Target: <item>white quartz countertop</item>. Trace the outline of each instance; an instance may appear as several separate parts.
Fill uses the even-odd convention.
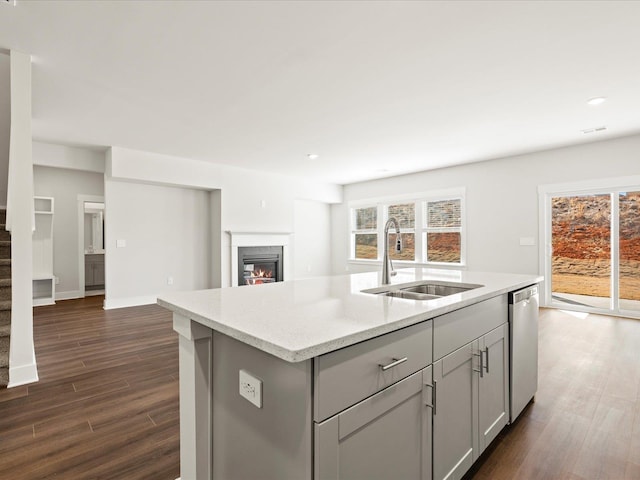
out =
[[[165,294],[158,298],[158,304],[199,323],[289,362],[299,362],[444,314],[495,296],[540,282],[543,277],[531,275],[412,268],[399,270],[391,285],[427,280],[484,285],[472,290],[432,300],[413,300],[363,293],[362,290],[380,287],[380,273],[375,272],[304,279],[254,286],[233,287]]]

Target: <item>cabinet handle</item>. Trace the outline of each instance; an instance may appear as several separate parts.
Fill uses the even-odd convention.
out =
[[[432,408],[433,414],[434,415],[436,415],[436,403],[437,393],[436,395],[437,389],[437,383],[434,379],[433,384],[434,385],[428,384],[425,385],[431,388],[432,388],[432,404],[426,404],[426,406]]]
[[[409,357],[404,357],[399,359],[396,358],[392,358],[393,362],[387,365],[385,365],[379,364],[379,366],[382,371],[386,371],[387,370],[403,363],[407,361]]]
[[[474,368],[473,367],[473,371],[478,372],[480,373],[480,377],[482,378],[484,373],[483,366],[483,358],[482,351],[478,352],[480,353],[473,353],[473,356],[479,357],[480,364],[480,368],[481,369],[477,370]]]
[[[432,397],[433,409],[433,415],[436,415],[436,410],[437,390],[437,384],[436,380],[433,380],[433,393]]]
[[[485,347],[485,355],[486,360],[485,365],[486,373],[489,374],[489,347]]]

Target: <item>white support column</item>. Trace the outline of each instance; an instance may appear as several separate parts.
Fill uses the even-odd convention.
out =
[[[33,173],[32,152],[31,109],[31,56],[25,53],[10,51],[11,101],[10,165],[7,207],[7,223],[11,229],[12,301],[9,374],[9,388],[38,381],[33,335],[32,282],[32,238],[34,227]]]
[[[180,417],[180,459],[182,480],[210,480],[212,473],[212,360],[213,331],[184,316],[174,313],[173,318],[173,329],[179,333]]]

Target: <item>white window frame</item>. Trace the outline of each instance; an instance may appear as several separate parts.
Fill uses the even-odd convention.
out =
[[[423,266],[443,268],[466,268],[466,231],[467,227],[466,216],[466,190],[463,186],[456,188],[402,195],[371,198],[349,202],[348,228],[350,241],[348,264],[378,265],[382,263],[383,253],[383,246],[384,226],[388,218],[388,206],[406,203],[415,203],[415,220],[413,229],[401,228],[401,233],[414,233],[415,239],[414,261],[402,260],[393,260],[395,266]],[[426,262],[426,253],[423,249],[423,232],[426,232],[426,216],[422,210],[426,202],[431,202],[452,199],[460,199],[461,205],[461,263],[439,262]],[[365,259],[355,258],[355,233],[376,233],[378,240],[377,259]],[[377,207],[377,232],[355,229],[355,209]]]

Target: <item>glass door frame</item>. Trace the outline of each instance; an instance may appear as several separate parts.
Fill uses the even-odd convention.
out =
[[[631,176],[607,179],[578,182],[564,184],[542,185],[538,187],[539,207],[539,270],[545,279],[541,293],[541,306],[581,312],[640,318],[640,311],[620,309],[619,301],[620,267],[619,250],[620,246],[619,229],[619,206],[620,192],[631,192],[640,191],[640,176]],[[554,300],[552,294],[552,198],[559,197],[595,195],[609,194],[611,199],[611,226],[610,239],[611,251],[610,304],[608,309],[587,306],[571,305]]]

